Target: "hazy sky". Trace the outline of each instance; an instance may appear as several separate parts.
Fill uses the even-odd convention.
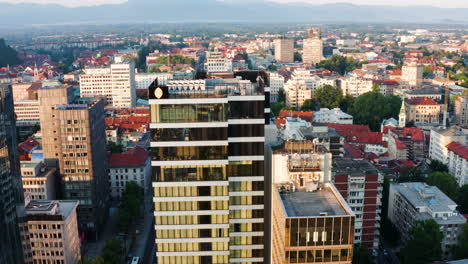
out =
[[[338,2],[348,2],[356,4],[383,5],[428,5],[442,7],[464,8],[468,8],[468,0],[393,0],[390,2],[387,0],[300,0],[303,2],[307,2],[313,4],[335,3]],[[0,0],[0,2],[21,3],[19,2],[38,3],[54,3],[69,6],[94,5],[113,3],[119,3],[128,1],[126,0]],[[282,2],[298,2],[298,0],[269,0],[267,1]],[[150,1],[169,1],[167,0],[147,0]],[[250,1],[248,0],[235,0],[238,1]],[[228,1],[235,1],[233,0],[225,0]],[[197,1],[195,0],[188,0],[191,1]],[[216,0],[219,1],[224,1],[222,0]]]

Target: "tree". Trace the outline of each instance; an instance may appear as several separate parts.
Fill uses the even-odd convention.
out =
[[[453,200],[455,201],[457,200],[458,192],[458,184],[456,180],[453,176],[446,172],[433,172],[429,177],[427,181],[427,184],[438,187],[440,190]]]
[[[427,179],[423,174],[421,171],[421,169],[413,167],[404,167],[401,172],[399,179],[398,177],[398,182],[402,183],[405,182],[425,182],[428,180]]]
[[[278,98],[278,102],[282,102],[284,103],[286,98],[284,89],[282,88],[279,89]]]
[[[318,63],[317,67],[321,67],[338,73],[342,75],[346,73],[350,72],[357,68],[361,68],[362,64],[351,57],[346,57],[338,55],[332,55],[331,57]]]
[[[460,235],[458,244],[455,246],[452,253],[453,253],[453,258],[456,259],[464,259],[468,258],[468,225],[467,223],[464,227],[464,230],[462,234]]]
[[[102,251],[102,258],[106,264],[114,264],[123,263],[125,255],[125,250],[121,241],[115,238],[112,239],[107,241]]]
[[[273,115],[273,116],[277,117],[278,116],[280,111],[283,110],[292,110],[292,108],[288,106],[286,106],[284,102],[279,102],[277,103],[272,105],[271,107],[271,111]]]
[[[466,184],[459,188],[458,195],[457,203],[459,206],[459,211],[463,214],[468,214],[468,184]]]
[[[175,64],[188,64],[192,66],[196,65],[196,61],[192,58],[179,55],[173,55],[169,57],[171,58],[170,59],[166,56],[162,56],[157,58],[155,63],[159,65],[165,65],[169,63],[174,65]]]
[[[417,221],[414,226],[410,232],[410,239],[405,247],[401,250],[400,255],[400,259],[403,264],[422,264],[431,263],[436,260],[440,259],[442,251],[441,244],[442,238],[443,240],[443,235],[440,231],[439,225],[432,219],[422,221]]]
[[[374,131],[379,131],[381,123],[383,119],[387,119],[392,117],[397,119],[398,117],[401,105],[401,99],[396,96],[385,96],[377,92],[369,92],[358,97],[352,106],[348,111],[354,118],[354,122],[357,124],[364,124],[368,125]]]
[[[302,62],[302,55],[297,51],[295,51],[294,54],[294,61],[297,62]]]
[[[83,264],[107,264],[103,258],[101,257],[97,257],[91,260],[86,260],[86,258],[83,262]]]
[[[122,232],[126,232],[129,228],[133,221],[139,218],[141,214],[141,206],[143,202],[143,189],[139,185],[134,182],[130,182],[126,184],[126,185],[119,211],[119,226]]]
[[[271,72],[276,72],[278,69],[276,65],[272,64],[268,66],[268,70]]]
[[[424,66],[423,71],[423,77],[425,78],[429,76],[432,76],[434,73],[434,71],[431,66]]]
[[[372,92],[376,92],[380,93],[380,88],[379,84],[375,83],[372,85]]]
[[[342,111],[347,113],[349,109],[354,103],[356,98],[350,95],[347,95],[343,97],[340,103],[340,106],[339,106]]]
[[[430,167],[432,171],[437,172],[435,171],[444,172],[448,172],[448,168],[447,165],[437,160],[431,160],[429,167]]]
[[[11,66],[14,65],[19,64],[22,62],[18,57],[17,51],[7,45],[6,44],[4,39],[0,39],[0,67],[5,67],[9,65]]]
[[[317,104],[315,99],[308,99],[306,100],[305,100],[301,108],[301,111],[314,111]]]
[[[110,141],[109,143],[108,141],[107,147],[107,151],[110,151],[112,153],[121,153],[125,150],[124,149],[123,145],[116,143],[112,141]]]
[[[314,94],[314,96],[320,106],[321,107],[325,107],[331,109],[338,107],[343,98],[343,94],[341,89],[330,85],[324,85],[323,87],[316,90]]]

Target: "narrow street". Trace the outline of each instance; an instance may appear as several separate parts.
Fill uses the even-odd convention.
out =
[[[109,212],[109,216],[103,232],[100,235],[98,241],[86,243],[82,248],[83,254],[84,257],[89,260],[101,255],[101,252],[105,245],[106,241],[112,239],[118,231],[117,227],[118,217],[118,207],[111,207]]]

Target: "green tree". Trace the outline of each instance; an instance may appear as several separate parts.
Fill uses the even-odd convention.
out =
[[[434,71],[431,66],[424,66],[423,71],[423,77],[425,78],[429,76],[432,76],[434,73]]]
[[[348,113],[349,108],[354,104],[356,98],[350,95],[347,95],[343,97],[340,103],[340,106],[339,106],[342,111]]]
[[[338,55],[332,55],[331,57],[318,63],[317,67],[321,67],[338,73],[342,75],[349,72],[353,71],[354,69],[361,68],[362,64],[351,57],[346,57]]]
[[[447,165],[437,160],[431,160],[429,167],[430,167],[432,171],[437,172],[435,171],[444,172],[448,172],[448,168]]]
[[[112,239],[107,241],[102,251],[102,258],[106,264],[116,264],[123,263],[124,261],[125,254],[125,250],[121,241],[115,238]],[[101,262],[96,262],[99,263],[103,263]]]
[[[380,88],[379,84],[375,83],[372,85],[372,92],[376,92],[380,93]]]
[[[400,110],[401,104],[401,99],[396,96],[385,96],[377,92],[369,92],[358,97],[348,112],[354,117],[354,122],[357,124],[364,124],[368,125],[374,131],[379,131],[381,123],[383,119],[387,119],[392,117],[397,119]]]
[[[8,65],[12,66],[13,65],[19,64],[22,62],[18,57],[16,50],[15,50],[6,44],[4,39],[0,39],[0,67],[4,67]]]
[[[464,227],[464,230],[462,234],[460,235],[458,244],[455,246],[452,253],[453,253],[453,258],[456,259],[467,259],[468,257],[468,225],[467,223]]]
[[[463,214],[468,214],[468,184],[466,184],[459,188],[458,195],[457,203],[459,206],[459,211]]]
[[[276,72],[278,69],[276,65],[272,64],[268,67],[268,70],[271,72]]]
[[[316,90],[314,94],[314,96],[320,106],[320,107],[324,107],[332,109],[337,107],[340,106],[343,96],[342,90],[339,88],[329,85],[324,85],[323,87]]]
[[[312,99],[309,99],[305,100],[301,108],[301,111],[314,111],[317,104],[316,100]]]
[[[134,182],[130,182],[126,184],[121,203],[119,210],[119,226],[122,232],[126,232],[129,228],[132,223],[141,216],[141,206],[143,202],[143,189],[139,185]]]
[[[115,143],[116,142],[110,141],[109,141],[107,145],[107,151],[110,151],[112,153],[121,153],[125,150],[124,149],[123,145]]]
[[[438,187],[440,190],[453,200],[455,201],[457,200],[458,192],[458,184],[456,180],[453,176],[446,172],[433,172],[429,177],[427,181],[427,184]]]
[[[196,61],[192,58],[179,55],[171,55],[169,60],[167,56],[162,56],[157,58],[155,63],[159,65],[164,65],[168,64],[169,61],[170,63],[171,64],[188,64],[192,66],[196,65]]]
[[[406,167],[402,169],[400,176],[397,181],[401,183],[406,182],[425,182],[428,180],[427,179],[423,174],[421,171],[421,169],[413,167]]]
[[[83,264],[107,264],[103,258],[101,257],[97,257],[91,260],[86,260],[86,258],[83,262]]]
[[[443,234],[440,232],[439,225],[432,219],[424,221],[417,221],[414,226],[410,232],[410,239],[405,247],[401,250],[400,255],[400,259],[403,264],[424,264],[431,263],[436,260],[440,259],[442,251],[441,246],[441,242],[443,238]]]
[[[302,56],[300,52],[296,51],[295,53],[294,51],[294,61],[297,62],[302,62]]]
[[[271,107],[271,111],[273,115],[273,116],[277,117],[278,116],[280,111],[283,110],[292,110],[292,108],[288,106],[286,106],[284,102],[279,102],[277,103],[272,105]]]

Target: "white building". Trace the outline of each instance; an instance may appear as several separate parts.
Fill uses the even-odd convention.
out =
[[[222,53],[218,52],[210,52],[205,62],[204,66],[204,70],[208,73],[215,73],[232,72],[233,68],[232,59],[227,58],[222,55]]]
[[[353,124],[353,116],[350,115],[344,112],[339,108],[331,109],[325,108],[321,108],[320,111],[314,112],[313,121],[313,122],[318,123],[328,123],[347,124]]]
[[[411,64],[407,64],[403,65],[402,70],[402,81],[406,81],[409,85],[413,86],[417,86],[421,84],[423,80],[423,66],[419,64],[415,63],[409,63]]]
[[[448,165],[449,159],[448,161],[449,156],[448,149],[445,147],[452,142],[457,142],[463,145],[467,145],[467,137],[468,133],[463,129],[459,127],[454,126],[449,128],[433,128],[430,135],[429,158],[432,160],[436,160]]]
[[[147,89],[157,78],[159,86],[160,85],[167,85],[168,81],[173,79],[173,74],[169,73],[136,73],[135,76],[136,89],[139,90]]]
[[[107,100],[107,105],[120,108],[121,107],[136,107],[136,93],[135,70],[134,62],[132,61],[124,62],[116,56],[116,63],[112,64],[109,68],[95,68],[85,69],[85,74],[80,75],[80,97],[90,97],[98,95],[106,96]]]
[[[26,198],[28,194],[32,200],[54,200],[56,197],[56,168],[47,168],[43,162],[39,161],[21,161],[20,166],[24,196]]]
[[[314,65],[318,63],[323,60],[323,42],[320,35],[320,29],[316,28],[318,29],[310,29],[308,32],[308,38],[303,40],[303,63],[314,64]]]
[[[278,100],[279,91],[284,88],[284,84],[285,80],[283,76],[277,73],[270,73],[270,101],[271,103],[275,103],[279,101]]]
[[[312,99],[313,97],[313,88],[308,84],[306,80],[291,79],[285,83],[284,87],[286,98],[286,105],[290,107],[296,108],[300,108],[304,104],[305,100]]]
[[[461,144],[457,142],[452,142],[446,146],[448,153],[448,165],[449,173],[454,176],[457,180],[459,186],[464,186],[462,185],[468,184],[468,147]]]
[[[149,193],[151,186],[151,165],[150,158],[147,151],[140,147],[136,147],[124,153],[111,154],[109,157],[109,171],[110,193],[111,197],[115,199],[121,199],[127,183],[134,182],[144,189],[145,193]]]
[[[414,182],[410,183],[391,184],[389,194],[388,216],[390,220],[401,233],[403,241],[407,241],[410,237],[410,231],[413,227],[416,221],[432,219],[436,221],[440,226],[440,230],[444,236],[441,244],[443,252],[447,255],[452,247],[458,243],[458,237],[463,231],[466,220],[456,209],[458,205],[454,202],[436,187],[423,183]]]
[[[348,77],[341,81],[341,86],[343,93],[343,95],[350,95],[355,97],[359,96],[368,92],[371,92],[373,87],[373,81],[369,79],[360,78],[356,77]]]

